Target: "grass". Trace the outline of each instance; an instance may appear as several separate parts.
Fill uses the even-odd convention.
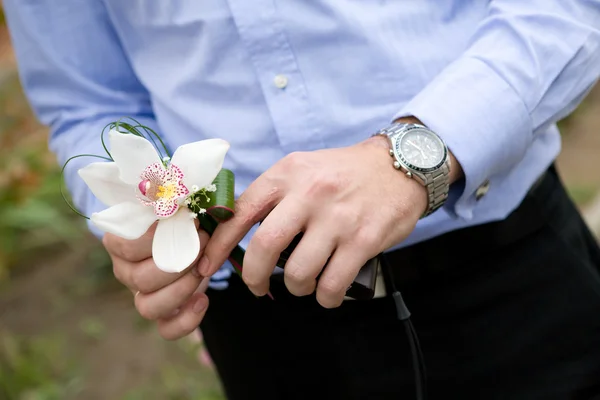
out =
[[[0,333],[0,385],[0,399],[15,400],[63,400],[73,398],[81,391],[81,382],[79,378],[76,365],[73,360],[66,358],[64,349],[66,345],[64,338],[57,335],[53,336],[26,338],[5,331]]]

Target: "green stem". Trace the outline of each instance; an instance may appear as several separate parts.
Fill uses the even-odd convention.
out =
[[[60,193],[67,206],[78,215],[88,220],[91,218],[83,214],[76,209],[67,198],[64,192],[64,180],[65,182],[64,176],[65,170],[67,166],[72,160],[83,157],[92,157],[101,159],[107,161],[112,161],[111,158],[90,154],[80,154],[82,155],[77,155],[69,158],[64,164],[61,170],[59,187]]]
[[[229,255],[228,259],[232,264],[236,272],[241,276],[241,272],[243,267],[243,261],[245,253],[244,249],[238,245],[237,245]],[[211,237],[218,225],[217,221],[207,213],[197,215],[203,230],[209,234]]]

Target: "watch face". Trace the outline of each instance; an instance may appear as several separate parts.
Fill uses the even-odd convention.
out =
[[[396,151],[399,156],[412,167],[421,170],[433,169],[437,167],[444,161],[446,154],[446,150],[442,141],[434,134],[428,130],[420,128],[413,128],[401,136],[396,142]]]

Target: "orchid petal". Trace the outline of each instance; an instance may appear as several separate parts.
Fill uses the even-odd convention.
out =
[[[179,207],[178,199],[169,199],[161,198],[152,204],[153,206],[155,215],[159,218],[169,218],[178,211]]]
[[[171,160],[172,164],[178,166],[184,174],[184,184],[189,188],[196,184],[200,189],[211,184],[221,169],[223,164],[224,158],[230,146],[227,141],[220,139],[208,139],[180,146],[175,152]]]
[[[127,202],[118,204],[98,213],[93,213],[90,219],[92,223],[100,229],[105,232],[113,234],[127,240],[133,240],[142,236],[157,219],[153,211],[152,207],[148,207],[136,202]]]
[[[147,166],[157,162],[161,163],[160,157],[151,142],[144,138],[131,134],[120,133],[115,130],[110,130],[109,137],[112,157],[119,167],[121,180],[129,184],[138,184],[141,180],[140,176]]]
[[[165,272],[176,273],[183,271],[193,263],[199,254],[200,248],[200,241],[194,221],[195,214],[186,208],[182,208],[176,214],[169,218],[159,220],[153,241],[153,259],[158,268]]]
[[[78,171],[79,176],[82,178],[96,198],[106,205],[111,206],[125,202],[132,202],[136,200],[135,189],[134,187],[121,181],[119,177],[119,168],[115,162],[96,162],[88,165]]]

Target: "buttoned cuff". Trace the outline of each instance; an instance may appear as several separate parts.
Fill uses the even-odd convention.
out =
[[[451,215],[468,220],[472,219],[476,210],[478,189],[485,186],[486,182],[496,174],[506,170],[521,160],[532,140],[532,124],[530,115],[523,101],[508,83],[497,74],[489,65],[475,58],[463,57],[451,64],[410,101],[394,116],[393,120],[403,117],[414,116],[443,139],[462,167],[465,179],[452,185],[450,195],[444,206]]]

